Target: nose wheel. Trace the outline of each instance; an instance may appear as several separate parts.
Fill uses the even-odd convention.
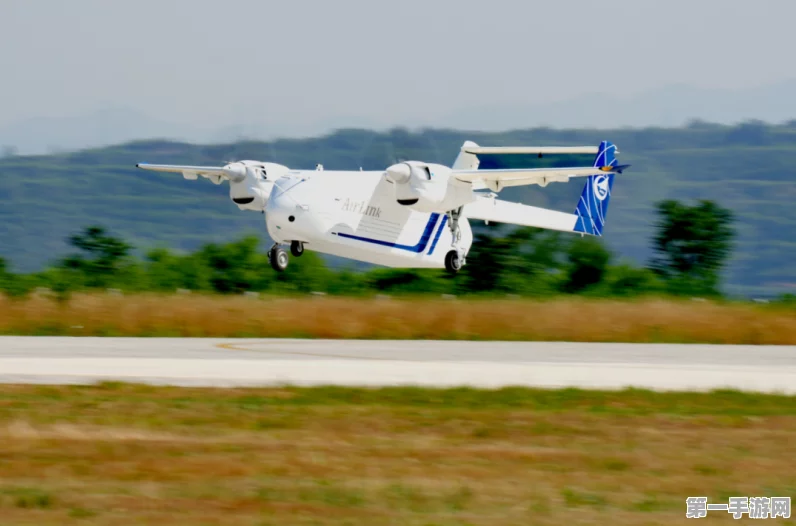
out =
[[[289,260],[287,252],[283,249],[277,245],[274,245],[268,253],[269,261],[273,269],[279,272],[283,271],[287,268]]]
[[[299,241],[292,241],[290,248],[291,254],[295,257],[300,257],[304,252],[304,244]]]

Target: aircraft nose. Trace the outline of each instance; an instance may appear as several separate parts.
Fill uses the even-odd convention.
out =
[[[295,240],[308,241],[310,237],[324,231],[324,225],[323,220],[310,212],[310,206],[306,204],[300,193],[293,196],[293,192],[272,194],[265,211],[266,215],[266,223],[269,233],[273,239],[277,239],[290,241]]]

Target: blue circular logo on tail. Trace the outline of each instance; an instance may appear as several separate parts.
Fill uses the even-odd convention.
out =
[[[593,182],[593,189],[595,197],[600,201],[602,201],[607,197],[609,193],[608,183],[608,179],[605,175],[596,176]]]

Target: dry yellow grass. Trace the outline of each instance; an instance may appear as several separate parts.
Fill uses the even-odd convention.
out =
[[[0,525],[119,525],[117,524],[200,525],[444,525],[673,524],[685,519],[685,497],[703,495],[718,503],[736,495],[796,495],[796,476],[791,459],[796,455],[796,399],[785,397],[708,394],[696,395],[519,390],[497,392],[390,389],[372,391],[351,389],[185,389],[108,385],[92,387],[0,386]],[[726,513],[711,512],[704,524],[730,520]]]
[[[796,344],[796,309],[759,305],[653,299],[630,301],[563,298],[544,301],[516,300],[400,299],[362,299],[329,297],[252,299],[243,297],[138,295],[121,297],[99,294],[81,294],[62,304],[47,298],[35,297],[19,300],[0,298],[0,334],[36,334],[229,337],[236,336],[274,337],[527,340],[642,342],[694,342],[740,344]]]

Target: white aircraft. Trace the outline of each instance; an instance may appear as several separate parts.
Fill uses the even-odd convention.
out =
[[[324,171],[321,164],[314,170],[292,170],[280,164],[256,161],[238,161],[220,167],[141,164],[135,166],[147,170],[182,173],[186,179],[195,180],[201,175],[218,184],[226,180],[230,183],[230,198],[241,209],[264,213],[267,231],[275,243],[269,252],[269,260],[274,270],[283,271],[288,267],[288,254],[281,246],[289,244],[293,257],[301,256],[305,249],[390,267],[409,268],[444,268],[453,273],[458,272],[465,263],[473,238],[468,219],[474,219],[598,236],[602,234],[615,173],[621,173],[628,165],[620,166],[615,158],[616,146],[605,140],[597,147],[480,147],[472,141],[466,141],[452,167],[416,161],[397,163],[382,171]],[[586,177],[586,184],[573,214],[499,200],[495,194],[505,187],[536,184],[543,187],[552,182],[566,182],[573,177]],[[596,154],[592,167],[479,170],[478,154]]]

